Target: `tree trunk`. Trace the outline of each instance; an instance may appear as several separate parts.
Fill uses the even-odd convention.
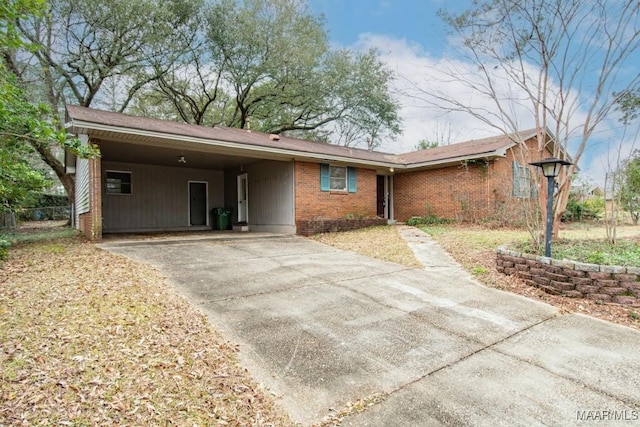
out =
[[[66,174],[65,166],[54,154],[49,146],[35,143],[33,145],[44,162],[50,166],[64,187],[70,204],[73,204],[75,199],[75,176]]]
[[[558,188],[553,209],[553,241],[558,239],[562,215],[564,214],[569,199],[571,184],[571,177],[573,176],[575,169],[575,163],[561,168],[559,176],[556,179]]]

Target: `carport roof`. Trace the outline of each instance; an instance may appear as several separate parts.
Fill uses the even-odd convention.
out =
[[[475,140],[398,155],[376,151],[346,147],[303,140],[280,135],[272,135],[260,132],[218,126],[207,127],[152,118],[143,117],[76,106],[67,105],[67,129],[76,134],[84,134],[101,139],[112,140],[125,139],[133,143],[163,145],[171,146],[178,143],[223,150],[239,154],[263,155],[267,158],[311,159],[316,161],[341,162],[380,167],[394,167],[399,171],[443,166],[465,160],[484,158],[504,157],[509,148],[536,135],[535,129],[511,134]]]

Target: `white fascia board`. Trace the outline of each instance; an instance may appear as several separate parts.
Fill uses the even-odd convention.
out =
[[[493,152],[496,156],[505,157],[506,157],[507,150],[508,150],[519,144],[512,142],[498,149]],[[528,137],[525,141],[529,139]]]
[[[424,162],[416,163],[405,165],[405,169],[414,169],[437,166],[448,164],[453,164],[465,161],[472,160],[492,158],[501,157],[506,157],[506,148],[503,150],[496,150],[496,151],[479,154],[437,160]]]
[[[166,139],[181,142],[186,142],[255,152],[281,155],[288,158],[301,158],[319,160],[329,162],[341,162],[351,164],[357,164],[380,167],[400,167],[402,166],[392,162],[373,161],[349,157],[278,148],[261,146],[227,141],[214,139],[208,139],[175,134],[125,128],[74,120],[66,124],[66,128],[82,129],[85,134],[87,129],[93,130],[125,134],[126,135],[142,136],[151,138]]]

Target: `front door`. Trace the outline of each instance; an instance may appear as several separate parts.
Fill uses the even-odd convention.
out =
[[[189,182],[189,218],[191,226],[206,226],[208,217],[207,212],[207,182]]]
[[[386,196],[385,185],[386,177],[378,174],[377,179],[377,216],[381,218],[386,218],[385,213],[386,200]]]
[[[247,173],[237,176],[238,207],[238,222],[248,222],[248,182]]]

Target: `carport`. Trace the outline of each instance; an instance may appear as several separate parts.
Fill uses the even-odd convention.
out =
[[[233,144],[207,140],[195,132],[197,127],[177,123],[148,119],[68,106],[68,129],[85,142],[97,145],[102,153],[95,171],[100,174],[101,190],[91,194],[101,200],[93,202],[101,207],[102,233],[114,233],[209,230],[216,224],[211,214],[216,208],[225,208],[231,212],[230,223],[250,224],[252,230],[295,234],[293,180],[294,160],[290,155],[269,152],[259,147],[234,147]],[[78,191],[90,191],[82,186],[89,179],[82,166],[83,160],[68,154],[66,161],[68,173],[76,173]],[[76,217],[84,211],[81,203],[76,210]],[[242,130],[234,131],[247,133],[250,138],[252,133]]]
[[[251,223],[253,231],[295,232],[293,225],[293,161],[254,158],[243,155],[224,154],[214,148],[195,152],[193,144],[169,143],[165,140],[150,139],[149,145],[132,144],[116,140],[108,140],[100,138],[97,142],[102,152],[101,172],[105,183],[102,199],[104,232],[180,231],[189,230],[194,231],[212,228],[215,222],[210,213],[218,208],[226,208],[232,212],[231,222]],[[124,178],[131,187],[123,189],[129,193],[123,194],[116,181],[115,190],[111,188],[114,179]],[[282,203],[273,215],[266,198]]]

